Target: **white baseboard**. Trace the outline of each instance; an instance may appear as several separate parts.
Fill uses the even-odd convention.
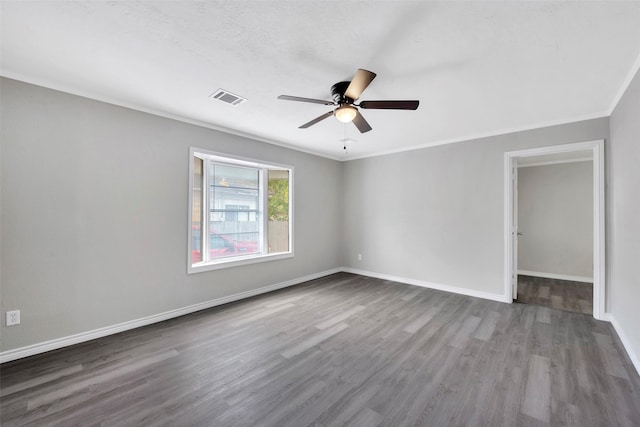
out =
[[[247,291],[169,311],[85,332],[23,347],[6,351],[0,353],[0,363],[3,363],[84,342],[170,319],[239,300],[291,286],[340,272],[342,268],[335,268],[329,270]]]
[[[608,319],[612,325],[619,337],[628,355],[638,374],[640,375],[640,359],[635,352],[627,335],[622,328],[613,315],[607,314]]]
[[[517,269],[517,274],[522,275],[537,277],[556,279],[563,280],[582,282],[588,283],[592,283],[594,282],[593,278],[587,277],[576,276],[561,274],[552,273],[538,272]]]
[[[605,321],[611,323],[612,323],[612,317],[611,313],[603,313],[603,314],[600,319],[596,319],[598,320]]]
[[[491,293],[397,276],[351,268],[336,268],[275,284],[236,294],[141,318],[73,335],[2,352],[0,352],[0,363],[3,363],[84,342],[159,322],[246,298],[287,287],[340,272],[345,272],[392,281],[474,297],[506,303],[513,303],[505,295]],[[570,276],[555,275],[551,278],[559,278],[564,280],[585,281],[592,279]],[[551,277],[549,276],[540,276],[547,273],[540,273],[518,270],[518,274],[523,274],[541,277]],[[631,353],[629,345],[625,344],[637,370],[640,365],[636,356]],[[623,336],[623,332],[618,332],[623,343],[628,342]],[[621,331],[612,320],[616,331]]]
[[[355,274],[403,283],[433,289],[469,296],[501,302],[512,303],[512,301],[508,299],[502,294],[495,294],[463,288],[445,285],[407,278],[380,273],[350,268],[343,268],[342,271]]]

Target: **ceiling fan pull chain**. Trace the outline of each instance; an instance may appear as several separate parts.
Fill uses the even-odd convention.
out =
[[[345,156],[348,156],[347,144],[346,129],[346,123],[344,123],[343,126],[343,148]]]

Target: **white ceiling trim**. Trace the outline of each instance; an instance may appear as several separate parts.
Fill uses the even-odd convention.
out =
[[[583,157],[581,158],[570,159],[552,160],[539,162],[527,164],[517,165],[518,168],[521,168],[537,166],[543,166],[561,164],[592,161],[593,157]]]
[[[0,76],[90,99],[142,112],[234,135],[309,154],[342,162],[394,154],[437,146],[468,141],[553,126],[600,118],[609,117],[611,113],[605,112],[589,115],[504,129],[498,131],[466,135],[462,137],[441,140],[413,146],[375,152],[359,156],[330,156],[324,153],[314,151],[256,135],[172,114],[160,110],[156,110],[132,104],[82,91],[61,85],[39,80],[3,70]],[[625,92],[631,80],[623,86]],[[640,56],[636,64],[640,67]],[[632,79],[636,74],[630,73]]]
[[[246,138],[297,151],[333,160],[339,161],[344,160],[336,156],[330,156],[324,153],[318,152],[256,135],[193,119],[168,113],[164,111],[149,108],[102,96],[98,96],[92,93],[82,91],[59,84],[51,84],[50,82],[29,77],[8,71],[2,69],[0,76],[11,79],[81,97],[125,108],[194,125],[218,131],[229,134]]]
[[[519,132],[548,127],[578,122],[582,121],[609,117],[611,113],[605,112],[559,120],[552,121],[504,129],[493,132],[482,133],[466,135],[462,137],[442,140],[413,146],[390,150],[376,152],[365,155],[343,159],[345,161],[354,160],[371,157],[375,157],[392,154],[449,144],[469,141],[479,139],[504,135]]]
[[[610,107],[608,111],[608,116],[611,116],[624,94],[627,90],[635,76],[640,72],[640,54],[639,54],[634,64],[630,70],[617,93],[614,98]]]

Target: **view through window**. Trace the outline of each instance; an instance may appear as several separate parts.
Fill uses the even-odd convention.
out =
[[[235,261],[248,261],[280,254],[291,254],[291,168],[238,159],[192,149],[191,182],[191,195],[190,266],[192,270],[218,268]]]

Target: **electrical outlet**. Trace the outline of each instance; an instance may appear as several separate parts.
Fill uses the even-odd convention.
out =
[[[362,261],[363,257],[362,254],[359,253],[357,256],[358,261]]]
[[[14,310],[12,311],[7,311],[6,314],[6,326],[11,326],[20,324],[20,310]]]

